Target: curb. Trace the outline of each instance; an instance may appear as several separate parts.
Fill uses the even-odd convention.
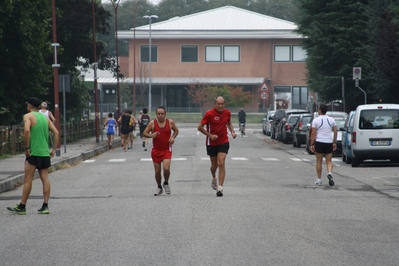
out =
[[[57,171],[57,168],[64,164],[68,164],[72,165],[80,161],[86,160],[94,157],[108,151],[108,145],[104,144],[93,149],[85,151],[80,154],[74,155],[73,156],[61,159],[53,163],[52,164],[49,170],[49,174],[50,173]],[[0,184],[0,194],[4,192],[8,191],[23,185],[24,181],[24,173],[7,178],[9,179],[2,180]],[[121,140],[114,141],[114,146],[117,147],[121,145]],[[39,174],[36,170],[33,179],[39,178]]]

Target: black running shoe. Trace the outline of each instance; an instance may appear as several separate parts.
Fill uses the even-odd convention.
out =
[[[328,174],[327,177],[329,181],[329,185],[332,186],[334,186],[334,183],[333,178],[331,174]]]
[[[26,208],[20,208],[20,205],[18,204],[14,207],[7,207],[7,209],[10,213],[22,215],[26,215]]]

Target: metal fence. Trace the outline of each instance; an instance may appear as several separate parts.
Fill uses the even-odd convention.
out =
[[[0,157],[7,155],[12,155],[19,154],[25,152],[23,138],[23,126],[17,125],[11,126],[0,126]],[[95,136],[95,120],[88,120],[84,121],[71,122],[66,124],[66,133],[65,135],[67,143],[73,142],[82,139],[93,137]],[[64,142],[63,128],[63,124],[61,124],[60,129],[60,143]]]

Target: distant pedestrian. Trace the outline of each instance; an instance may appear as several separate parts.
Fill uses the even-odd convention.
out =
[[[25,215],[26,213],[26,206],[32,187],[32,182],[35,171],[37,169],[43,185],[43,195],[44,199],[42,207],[38,211],[39,214],[49,214],[48,202],[49,202],[51,186],[48,177],[48,169],[51,165],[51,160],[50,158],[54,156],[59,142],[59,133],[52,122],[45,116],[39,113],[39,109],[41,102],[38,98],[34,97],[27,102],[27,107],[28,113],[24,115],[23,119],[24,123],[24,134],[25,156],[26,156],[24,174],[24,183],[21,201],[13,208],[8,206],[7,208],[10,213]],[[53,133],[54,137],[53,149],[50,153],[48,146],[48,138],[49,130]]]
[[[51,122],[55,123],[55,119],[56,120],[51,111],[47,110],[48,105],[47,104],[46,102],[42,102],[40,107],[42,108],[38,110],[40,111],[39,112],[43,114],[51,120]]]
[[[231,120],[231,112],[225,108],[225,102],[223,97],[220,96],[216,98],[213,109],[208,110],[198,126],[198,130],[206,136],[206,145],[207,153],[210,157],[211,165],[210,172],[211,170],[212,178],[211,187],[218,192],[215,194],[220,197],[223,196],[223,186],[226,172],[225,165],[225,161],[229,148],[229,142],[227,129],[229,129],[233,138],[237,138]],[[219,168],[218,176],[218,180],[216,178],[216,172]],[[206,124],[206,129],[203,128]],[[219,180],[219,186],[217,182]]]
[[[129,140],[129,132],[130,134],[129,124],[132,123],[132,117],[128,114],[128,110],[124,110],[124,113],[119,117],[118,122],[120,125],[120,132],[121,134],[123,151],[127,152],[127,147]]]
[[[245,135],[245,130],[246,118],[246,114],[243,108],[242,107],[238,114],[239,127],[240,133],[242,130],[243,135]]]
[[[108,119],[104,122],[104,126],[103,129],[108,128],[106,129],[106,133],[108,140],[108,145],[110,151],[112,148],[114,138],[114,134],[115,136],[117,125],[118,127],[116,120],[113,118],[113,114],[110,112],[108,115]]]
[[[133,149],[133,143],[134,139],[133,132],[135,129],[137,122],[135,118],[131,109],[130,110],[129,108],[128,113],[131,117],[131,121],[129,123],[129,137],[130,147],[128,143],[128,149]]]
[[[316,185],[321,186],[322,184],[321,178],[322,172],[322,166],[323,156],[324,154],[328,172],[327,177],[329,181],[329,186],[334,186],[334,183],[332,173],[333,169],[332,158],[333,153],[337,148],[336,142],[337,140],[337,127],[334,119],[326,115],[327,111],[327,107],[325,104],[321,104],[318,108],[318,112],[319,116],[315,118],[312,123],[311,139],[310,142],[311,143],[310,150],[315,153],[317,162],[316,161],[316,166],[317,178],[315,182]],[[333,131],[333,137],[331,136]]]
[[[148,114],[148,110],[147,108],[143,108],[142,113],[139,120],[140,134],[141,139],[142,137],[142,147],[143,147],[146,152],[147,150],[148,144],[148,140],[144,135],[143,137],[143,133],[150,121],[150,117]]]
[[[179,131],[173,120],[166,118],[166,111],[163,106],[159,106],[156,110],[156,119],[150,121],[143,133],[143,136],[147,138],[153,138],[153,144],[151,152],[155,173],[155,179],[158,186],[154,195],[155,196],[161,195],[163,192],[164,187],[166,193],[170,195],[171,191],[169,184],[170,170],[172,154],[172,145],[174,144],[175,140],[178,135]],[[164,179],[163,188],[161,184],[162,182],[162,165],[163,167],[163,173]]]
[[[121,113],[119,109],[120,108],[116,108],[115,112],[114,113],[114,119],[117,121],[119,121],[120,115],[121,117]],[[114,133],[117,134],[120,136],[120,125],[119,123],[117,128],[116,126],[117,131]]]

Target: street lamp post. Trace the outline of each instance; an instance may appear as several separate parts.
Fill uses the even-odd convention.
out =
[[[159,17],[156,15],[145,15],[147,16],[143,16],[143,18],[149,19],[149,96],[148,111],[151,112],[151,108],[152,94],[151,90],[152,72],[152,68],[151,66],[152,62],[151,52],[152,48],[151,37],[151,25],[152,19],[156,19]]]
[[[99,136],[99,118],[98,99],[98,88],[97,79],[94,79],[94,87],[95,93],[94,91],[95,97],[95,127],[96,143],[100,143]],[[93,60],[95,64],[97,62],[96,49],[96,36],[95,17],[95,7],[94,0],[92,0],[92,25],[93,45]]]
[[[136,54],[135,50],[136,46],[136,34],[135,36],[136,30],[136,16],[137,8],[139,4],[142,0],[138,0],[140,1],[137,1],[134,9],[134,15],[133,28],[134,32],[133,45],[133,113],[135,117],[136,115]]]
[[[113,0],[111,1],[114,9],[115,23],[115,39],[116,59],[116,70],[117,88],[117,102],[118,110],[120,113],[120,90],[119,71],[119,58],[118,39],[117,27],[118,23],[118,17],[117,13],[120,0]]]

